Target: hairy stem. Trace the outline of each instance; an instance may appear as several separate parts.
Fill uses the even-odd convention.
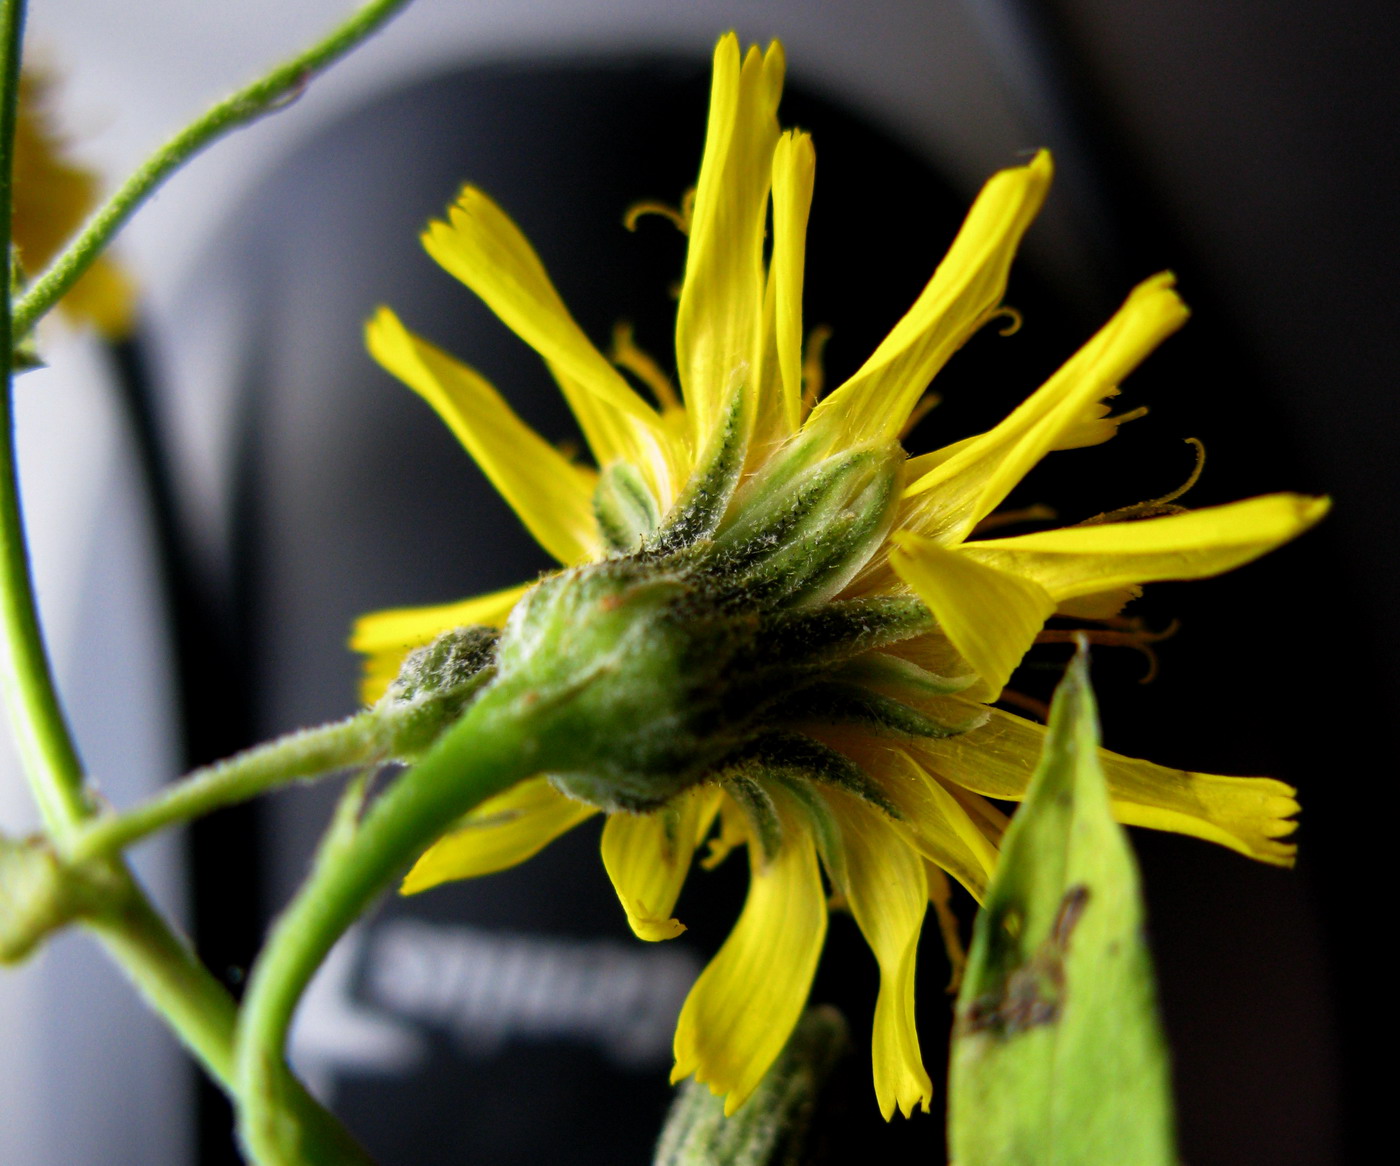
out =
[[[167,786],[148,801],[128,811],[89,821],[79,828],[68,846],[69,856],[77,861],[115,853],[152,833],[249,798],[292,781],[317,777],[382,759],[385,734],[383,717],[371,710],[342,721],[292,733],[193,772],[180,782]]]
[[[39,624],[20,503],[13,419],[13,360],[15,329],[8,294],[0,296],[0,360],[4,360],[4,382],[0,397],[0,686],[15,734],[21,762],[48,832],[60,846],[88,811],[83,793],[81,767],[59,702]],[[5,266],[5,289],[8,293],[11,245],[13,150],[19,84],[24,6],[21,0],[0,0],[0,52],[3,56],[3,96],[0,100],[0,256]]]
[[[95,213],[78,236],[31,285],[14,309],[14,336],[23,337],[85,271],[132,214],[173,172],[222,135],[282,106],[304,89],[313,76],[350,51],[406,6],[409,0],[369,0],[322,41],[220,102],[158,149]]]
[[[239,1023],[236,1057],[236,1089],[240,1102],[239,1129],[247,1154],[261,1166],[284,1166],[301,1161],[307,1149],[277,1116],[285,1079],[284,1046],[294,1010],[309,981],[336,941],[403,869],[462,814],[534,772],[525,717],[511,701],[495,700],[489,688],[417,766],[407,771],[374,802],[358,822],[358,804],[343,808],[322,846],[313,871],[277,923],[252,972]]]
[[[82,767],[60,705],[38,621],[20,501],[13,428],[13,369],[15,345],[87,269],[134,210],[177,168],[220,135],[274,108],[305,85],[312,75],[355,46],[404,6],[409,0],[371,0],[322,42],[215,107],[164,146],[125,183],[16,305],[10,295],[13,160],[24,12],[24,0],[0,0],[0,260],[5,266],[5,286],[0,291],[0,559],[0,687],[14,727],[21,760],[49,834],[62,855],[92,811],[84,792]],[[113,859],[114,892],[85,921],[149,1003],[218,1082],[229,1091],[234,1086],[236,1010],[232,999],[151,905],[122,862]],[[308,1151],[307,1161],[342,1164],[369,1161],[343,1128],[292,1079],[280,1059],[268,1078],[276,1095],[275,1121]]]
[[[122,865],[117,864],[120,891],[111,904],[86,922],[154,1011],[161,1015],[180,1040],[226,1093],[233,1093],[236,1005],[226,989],[213,977],[184,942],[159,915]],[[277,1090],[283,1123],[299,1131],[299,1140],[317,1150],[320,1162],[368,1163],[369,1159],[334,1117],[285,1072]]]

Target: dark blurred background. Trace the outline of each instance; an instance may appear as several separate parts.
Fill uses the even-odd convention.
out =
[[[1297,871],[1274,871],[1202,842],[1138,831],[1165,1017],[1175,1056],[1183,1159],[1194,1164],[1329,1163],[1359,1159],[1377,1109],[1377,1083],[1358,1055],[1375,1027],[1373,922],[1388,760],[1360,722],[1393,706],[1400,621],[1386,601],[1396,559],[1390,517],[1396,316],[1397,11],[1391,2],[1244,3],[970,0],[963,4],[872,4],[864,21],[813,4],[813,27],[788,35],[780,5],[727,16],[745,40],[785,37],[791,77],[780,120],[812,130],[819,155],[804,318],[833,325],[828,383],[853,371],[918,293],[960,221],[978,148],[926,129],[979,109],[930,111],[909,48],[955,15],[968,41],[966,65],[1015,115],[994,129],[1006,166],[1040,145],[1055,150],[1058,180],[1007,294],[1026,319],[1016,336],[979,335],[938,380],[944,401],[910,440],[919,449],[984,429],[1032,390],[1148,275],[1171,267],[1195,317],[1125,385],[1121,405],[1152,409],[1103,448],[1053,455],[1011,501],[1052,503],[1066,522],[1168,492],[1189,474],[1194,436],[1209,455],[1194,506],[1283,489],[1334,495],[1334,515],[1299,543],[1220,581],[1154,587],[1135,610],[1156,628],[1180,620],[1150,685],[1136,653],[1100,650],[1094,669],[1109,747],[1189,769],[1278,776],[1298,786],[1304,806]],[[540,362],[419,249],[416,234],[467,179],[489,191],[525,229],[585,331],[602,344],[618,318],[635,322],[640,343],[666,361],[683,240],[658,218],[625,233],[620,214],[637,198],[677,199],[697,169],[709,76],[704,50],[619,49],[593,39],[577,53],[512,51],[397,85],[306,132],[228,217],[154,345],[143,339],[120,354],[119,377],[145,401],[152,466],[190,446],[220,449],[212,510],[168,478],[167,583],[188,763],[352,708],[357,665],[343,644],[352,617],[379,607],[441,602],[521,580],[548,564],[432,413],[363,355],[360,324],[376,303],[481,369],[547,437],[570,440],[571,424]],[[295,1040],[300,1067],[384,1162],[644,1162],[667,1101],[669,1017],[742,902],[742,862],[694,876],[679,911],[692,930],[672,945],[633,942],[596,857],[596,827],[584,827],[520,870],[387,905],[345,943],[311,995]],[[196,826],[188,853],[193,927],[204,956],[236,988],[269,920],[298,882],[334,791],[303,789]],[[849,919],[835,918],[813,999],[841,1005],[855,1038],[823,1136],[832,1162],[938,1156],[939,1117],[880,1123],[867,1076],[875,966]],[[804,62],[794,43],[824,30],[828,54],[899,58],[901,88],[877,101]],[[926,1059],[937,1077],[947,1034],[946,967],[934,933],[921,951],[920,1022]],[[233,1162],[222,1103],[201,1093],[199,1161]],[[181,399],[208,376],[227,383],[231,409],[192,420]],[[1047,695],[1065,654],[1046,648],[1023,668],[1016,687]]]

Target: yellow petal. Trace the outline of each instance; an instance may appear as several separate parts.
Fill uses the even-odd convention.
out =
[[[981,436],[973,436],[958,440],[946,446],[909,458],[906,464],[906,480],[912,484],[923,478],[933,470],[947,462],[957,454],[981,440]],[[910,494],[910,490],[906,488],[906,499]]]
[[[732,387],[756,377],[762,353],[761,321],[764,294],[763,243],[773,152],[779,133],[776,112],[785,67],[782,49],[775,41],[766,54],[752,46],[741,65],[738,38],[729,32],[716,45],[706,140],[691,222],[684,281],[677,314],[676,347],[679,374],[691,425],[692,447],[702,451],[722,420]]]
[[[770,277],[775,287],[775,331],[781,390],[781,409],[786,436],[797,432],[802,419],[803,376],[802,371],[802,300],[805,258],[805,238],[814,184],[815,154],[810,135],[791,130],[780,138],[773,158],[773,248]]]
[[[948,550],[929,540],[901,530],[894,537],[896,544],[890,553],[890,566],[911,586],[936,619],[942,632],[981,679],[978,694],[989,700],[996,697],[1055,608],[1055,600],[1039,583],[976,561],[959,550]]]
[[[353,626],[350,641],[351,649],[367,656],[360,698],[367,703],[376,702],[396,676],[405,656],[414,649],[428,644],[439,635],[454,628],[480,625],[495,627],[503,626],[511,610],[532,584],[525,584],[462,601],[441,605],[383,610],[359,617]]]
[[[694,850],[708,829],[718,807],[709,790],[691,789],[659,811],[641,814],[613,813],[606,819],[601,844],[602,859],[634,932],[640,939],[656,941],[674,938],[685,930],[685,925],[671,915],[691,864]]]
[[[691,460],[683,429],[684,411],[672,411],[652,418],[644,424],[631,417],[623,417],[607,403],[598,399],[556,365],[549,365],[550,369],[578,422],[586,440],[600,466],[623,460],[639,470],[656,500],[658,512],[665,513],[675,500],[680,488],[689,477]],[[678,415],[682,425],[674,424]]]
[[[471,878],[508,869],[534,856],[554,839],[599,811],[594,807],[563,796],[543,777],[531,778],[481,804],[420,857],[400,886],[400,894],[414,894],[447,881]]]
[[[1100,750],[1115,815],[1122,822],[1190,835],[1212,841],[1264,862],[1286,866],[1292,864],[1295,847],[1282,841],[1297,825],[1290,818],[1299,811],[1293,788],[1274,779],[1231,777],[1174,769]],[[1046,732],[1045,727],[993,708],[988,723],[957,737],[911,742],[908,747],[944,778],[987,796],[1007,800],[1021,800],[1040,756]]]
[[[424,247],[437,262],[473,290],[502,321],[543,357],[560,385],[600,465],[622,458],[649,475],[670,444],[655,412],[589,340],[567,311],[534,250],[517,226],[484,192],[465,186],[449,213],[449,222],[433,221],[423,236]]]
[[[747,842],[749,838],[748,821],[745,811],[725,794],[718,801],[719,828],[713,837],[708,839],[706,856],[701,861],[702,869],[712,870],[725,860],[736,847]]]
[[[1058,602],[1057,615],[1084,620],[1106,620],[1116,618],[1127,604],[1142,595],[1142,589],[1136,585],[1076,597]]]
[[[872,1049],[875,1089],[882,1116],[888,1121],[897,1107],[906,1118],[921,1104],[927,1113],[934,1089],[922,1061],[915,1021],[915,965],[920,931],[930,900],[923,860],[889,817],[838,791],[823,791],[839,818],[848,879],[847,898],[854,916],[880,967],[880,985],[873,1024]]]
[[[877,782],[899,811],[916,850],[957,879],[980,903],[996,864],[998,852],[987,825],[974,819],[946,787],[906,751],[871,741],[857,755],[863,767]]]
[[[783,823],[783,842],[779,852],[763,865],[757,847],[750,846],[751,883],[746,903],[733,931],[692,988],[683,1007],[676,1032],[673,1082],[692,1074],[717,1094],[726,1094],[725,1115],[733,1114],[752,1092],[785,1044],[805,1005],[827,930],[826,902],[812,839],[793,801],[779,787],[769,787]]]
[[[999,172],[984,186],[953,243],[920,297],[868,360],[844,385],[834,391],[813,411],[807,425],[826,428],[830,440],[846,445],[894,440],[900,433],[907,417],[935,374],[999,304],[1016,248],[1044,200],[1053,173],[1049,155],[1042,151],[1029,165]]]
[[[1058,602],[1158,580],[1202,578],[1224,572],[1256,558],[1305,531],[1321,519],[1330,507],[1329,499],[1288,494],[1275,494],[1169,516],[1128,522],[1073,527],[965,544],[961,553],[986,566],[1015,573],[1039,584]]]
[[[1101,402],[1164,338],[1183,324],[1188,312],[1173,289],[1174,277],[1164,273],[1138,286],[1111,320],[1044,385],[990,432],[960,444],[954,453],[911,482],[905,495],[915,501],[912,511],[901,515],[902,524],[947,544],[964,540],[1046,453],[1070,444],[1084,444],[1086,424],[1108,425]]]
[[[408,331],[390,309],[381,308],[366,327],[368,349],[379,363],[424,398],[450,428],[537,541],[564,566],[593,557],[599,549],[592,499],[597,474],[575,465],[524,423],[486,380],[470,368]]]

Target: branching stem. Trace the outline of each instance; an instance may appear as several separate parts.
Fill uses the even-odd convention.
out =
[[[81,767],[59,702],[38,621],[21,510],[14,435],[13,398],[13,338],[23,333],[14,327],[8,294],[0,294],[0,360],[4,360],[4,382],[0,397],[0,684],[15,735],[22,764],[48,833],[61,848],[76,825],[88,812],[83,794]],[[11,244],[13,151],[18,98],[24,6],[22,0],[0,0],[0,52],[3,56],[3,95],[0,99],[0,260],[4,265],[4,291],[8,293]]]
[[[23,766],[53,846],[65,858],[81,834],[89,853],[107,853],[159,826],[284,779],[244,756],[124,818],[109,819],[82,835],[93,809],[85,793],[83,770],[58,697],[39,624],[21,509],[14,438],[13,373],[15,346],[80,277],[134,211],[180,166],[221,135],[270,111],[301,90],[315,74],[357,45],[407,4],[408,0],[370,0],[321,42],[214,107],[161,148],[93,216],[79,235],[15,304],[11,301],[13,168],[25,0],[0,0],[0,261],[4,282],[0,289],[0,689],[13,726]],[[165,1020],[216,1081],[232,1094],[236,1081],[236,1004],[184,941],[159,915],[120,859],[112,857],[110,893],[84,920],[152,1007]],[[318,1105],[288,1073],[280,1056],[261,1080],[276,1098],[272,1121],[316,1163],[363,1163],[369,1161],[334,1117]],[[354,719],[339,726],[343,750],[364,726]],[[302,763],[309,765],[314,749],[305,749]]]
[[[236,1057],[236,1092],[240,1100],[239,1127],[245,1150],[259,1166],[278,1166],[301,1161],[306,1149],[277,1117],[286,1076],[284,1050],[288,1031],[298,1000],[335,942],[407,865],[461,815],[534,772],[529,727],[517,704],[493,699],[497,692],[488,689],[421,762],[406,772],[376,800],[360,820],[358,803],[345,804],[323,843],[313,871],[277,923],[252,972],[240,1015]]]
[[[78,861],[115,854],[148,835],[286,784],[381,760],[385,734],[384,719],[372,710],[336,723],[289,734],[193,772],[180,782],[168,786],[146,802],[129,811],[88,821],[77,830],[68,847],[70,857]]]
[[[87,923],[150,1006],[167,1023],[225,1093],[233,1097],[236,1006],[230,995],[150,905],[149,900],[122,867],[118,875],[123,889],[106,910],[89,919]],[[281,1109],[279,1121],[298,1132],[298,1140],[314,1150],[312,1161],[352,1165],[370,1161],[334,1116],[327,1111],[284,1069],[277,1091]]]
[[[323,40],[217,104],[158,149],[95,213],[78,236],[31,285],[14,309],[14,336],[23,337],[46,312],[50,310],[96,258],[132,214],[173,172],[222,135],[282,106],[299,94],[316,74],[358,45],[401,10],[410,0],[370,0]]]

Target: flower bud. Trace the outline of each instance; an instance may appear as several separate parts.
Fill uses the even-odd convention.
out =
[[[482,688],[495,675],[494,660],[499,633],[490,627],[464,627],[445,632],[427,645],[407,655],[399,673],[375,708],[386,721],[393,756],[406,762],[416,759],[448,728],[455,723]]]
[[[571,794],[601,806],[638,809],[656,806],[696,781],[741,739],[744,726],[725,723],[726,683],[732,664],[751,643],[758,622],[752,613],[729,613],[715,604],[704,580],[659,563],[623,558],[592,564],[543,580],[517,607],[502,637],[497,664],[499,676],[483,699],[512,701],[535,729],[531,740],[540,768]]]
[[[822,460],[796,474],[775,488],[764,481],[751,504],[742,508],[737,519],[721,529],[714,539],[715,570],[733,590],[776,598],[786,605],[821,602],[839,592],[883,541],[893,523],[903,454],[896,445],[859,447]]]
[[[809,691],[831,705],[826,678],[854,656],[927,629],[927,614],[918,602],[829,602],[883,540],[892,519],[900,459],[896,448],[872,446],[842,453],[791,473],[778,489],[758,489],[715,531],[668,553],[645,544],[647,515],[637,484],[622,474],[604,475],[595,500],[618,539],[644,549],[566,571],[541,581],[518,605],[501,637],[494,664],[496,674],[481,699],[507,703],[531,724],[532,762],[568,794],[609,809],[654,809],[697,781],[726,780],[763,761],[757,745],[810,713],[800,694]],[[948,731],[893,700],[871,696],[862,714],[878,703],[883,722],[913,733]]]

